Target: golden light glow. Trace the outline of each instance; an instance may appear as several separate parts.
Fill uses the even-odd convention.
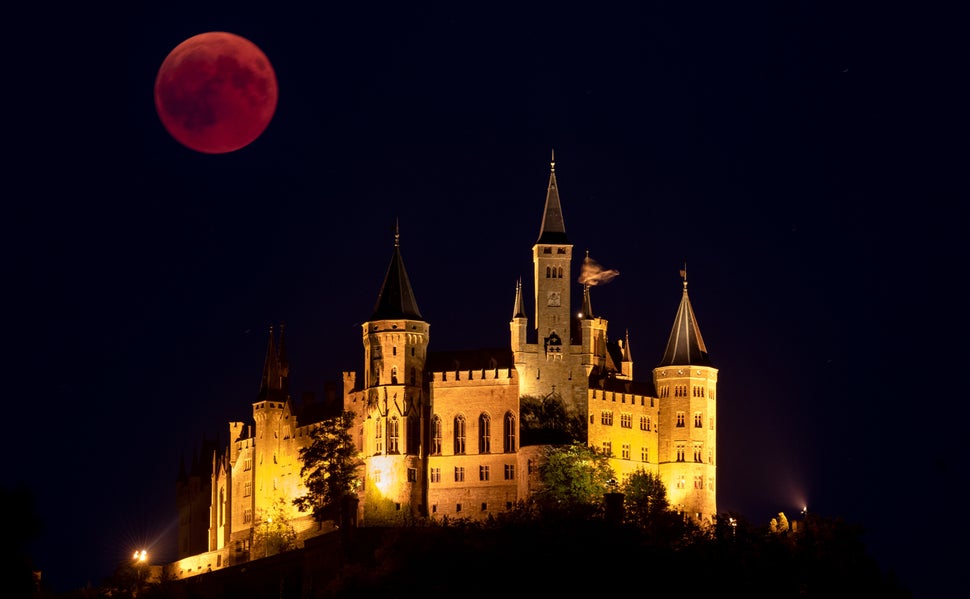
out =
[[[136,550],[133,555],[133,559],[138,562],[145,562],[147,559],[147,551],[144,549],[140,550]]]

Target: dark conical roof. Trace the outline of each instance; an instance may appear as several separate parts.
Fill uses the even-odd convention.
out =
[[[564,222],[555,173],[555,160],[553,151],[551,163],[551,170],[541,228],[539,237],[536,243],[543,244],[569,244],[565,229]]]
[[[400,250],[399,235],[396,230],[395,234],[394,251],[370,320],[401,319],[424,320],[418,308],[416,301],[403,261]]]
[[[710,360],[688,296],[686,274],[682,271],[684,278],[682,298],[674,322],[663,358],[658,366],[713,366]]]

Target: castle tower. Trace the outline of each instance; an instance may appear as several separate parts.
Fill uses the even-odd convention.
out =
[[[427,483],[424,462],[424,431],[430,407],[423,390],[425,386],[424,375],[430,327],[419,311],[400,251],[399,232],[395,231],[393,253],[372,316],[362,326],[362,340],[364,348],[364,380],[363,399],[364,413],[356,415],[355,428],[362,430],[362,445],[365,464],[365,476],[362,520],[369,525],[402,523],[410,517],[421,514],[427,504],[426,491]]]
[[[670,506],[700,520],[708,520],[716,515],[716,387],[718,371],[710,360],[688,296],[686,270],[681,271],[683,282],[683,293],[663,358],[653,372],[656,391],[660,399],[659,425],[659,474],[667,489]]]
[[[283,494],[281,490],[281,480],[282,476],[281,457],[286,451],[283,446],[284,436],[283,431],[284,421],[291,411],[289,392],[289,368],[285,360],[285,329],[281,324],[278,349],[275,342],[273,330],[271,326],[259,392],[253,406],[253,416],[255,423],[255,464],[251,498],[255,523],[268,516],[273,505]]]

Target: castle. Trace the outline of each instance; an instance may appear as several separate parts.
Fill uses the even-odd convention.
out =
[[[710,360],[688,297],[686,275],[682,270],[683,291],[663,357],[646,379],[635,379],[629,336],[611,342],[606,319],[592,313],[589,288],[615,275],[585,257],[574,279],[573,248],[565,229],[553,157],[539,236],[532,248],[534,270],[531,327],[521,279],[515,289],[508,347],[441,353],[430,351],[429,323],[421,316],[395,233],[393,252],[373,313],[362,325],[363,373],[343,372],[339,402],[304,401],[299,407],[290,397],[284,329],[270,335],[260,390],[254,402],[252,423],[230,422],[227,448],[208,442],[190,470],[180,470],[177,486],[179,560],[169,568],[179,577],[252,559],[253,531],[276,504],[286,506],[288,518],[301,540],[321,533],[321,525],[292,507],[292,499],[304,494],[299,454],[317,423],[345,409],[356,414],[351,431],[364,463],[356,521],[360,526],[404,524],[419,518],[484,518],[512,507],[535,489],[541,447],[520,444],[520,399],[561,402],[566,413],[587,423],[587,444],[607,452],[618,478],[640,469],[661,476],[672,507],[702,521],[716,516],[716,369]],[[574,309],[572,291],[577,279],[582,290],[579,310]]]

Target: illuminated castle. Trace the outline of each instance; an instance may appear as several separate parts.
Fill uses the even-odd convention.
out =
[[[716,514],[716,368],[711,364],[689,300],[685,272],[681,298],[663,357],[645,380],[635,378],[629,337],[611,342],[606,319],[592,313],[589,288],[614,276],[586,257],[579,266],[580,310],[573,307],[573,246],[567,237],[553,159],[539,236],[532,247],[534,270],[531,327],[521,280],[515,288],[509,347],[441,353],[430,351],[429,323],[421,316],[395,233],[393,252],[374,311],[362,327],[363,373],[343,372],[341,394],[334,403],[304,401],[299,407],[290,398],[284,330],[270,336],[260,391],[253,405],[252,423],[230,422],[228,447],[204,447],[204,461],[179,474],[179,561],[170,566],[178,577],[250,559],[254,527],[277,505],[286,505],[289,519],[301,539],[321,533],[321,527],[292,506],[292,499],[304,494],[298,453],[317,422],[344,409],[355,413],[352,433],[364,463],[357,521],[360,526],[405,524],[420,518],[482,518],[508,509],[536,489],[540,446],[520,446],[520,398],[562,402],[567,414],[587,422],[587,444],[607,452],[619,478],[641,469],[662,477],[671,506],[704,522]]]

